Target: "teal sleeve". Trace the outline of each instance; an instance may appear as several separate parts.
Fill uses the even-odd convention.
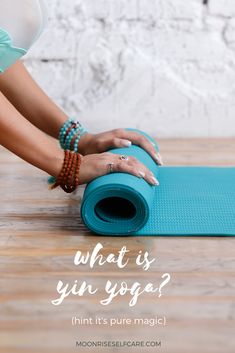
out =
[[[10,36],[6,31],[0,28],[0,72],[3,72],[12,65],[24,55],[28,52],[25,49],[16,47],[13,46],[11,37]]]

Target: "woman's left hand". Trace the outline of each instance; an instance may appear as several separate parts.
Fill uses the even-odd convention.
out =
[[[133,144],[137,145],[141,147],[147,151],[156,162],[157,164],[162,165],[162,159],[160,154],[156,152],[154,145],[144,136],[136,132],[123,129],[115,129],[113,130],[96,134],[92,134],[88,133],[84,135],[80,138],[79,145],[79,153],[85,155],[105,152],[106,151],[112,148],[116,148],[129,147]]]

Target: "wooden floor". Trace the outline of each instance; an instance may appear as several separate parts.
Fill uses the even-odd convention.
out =
[[[0,353],[27,353],[114,352],[123,352],[210,353],[235,353],[235,238],[212,237],[208,238],[166,237],[98,237],[91,234],[86,230],[79,217],[79,193],[71,199],[60,190],[48,191],[45,174],[28,165],[3,149],[0,149],[0,276]],[[169,165],[235,165],[235,140],[162,140],[160,144],[165,163]],[[102,306],[98,301],[106,295],[102,290],[107,280],[148,283],[159,283],[161,275],[167,271],[172,277],[161,298],[147,294],[141,296],[136,306],[132,308],[128,306],[129,299],[126,295],[117,298],[109,306]],[[89,251],[100,241],[104,247],[103,254],[117,253],[124,244],[129,250],[130,261],[127,269],[119,270],[112,264],[97,267],[91,270],[88,265],[76,266],[72,263],[76,250]],[[70,296],[59,306],[52,305],[50,300],[57,299],[56,287],[59,280],[70,283],[86,281],[102,289],[97,296]],[[80,318],[128,318],[132,320],[140,317],[149,319],[165,317],[166,325],[149,326],[150,320],[144,324],[118,325],[114,326],[87,324],[72,326],[71,320],[73,316]],[[161,341],[161,348],[79,348],[75,347],[76,341]],[[147,273],[135,267],[134,260],[139,250],[147,251],[157,259]]]

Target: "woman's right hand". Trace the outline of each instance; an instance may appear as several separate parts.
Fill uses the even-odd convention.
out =
[[[149,184],[154,185],[159,185],[158,180],[154,176],[154,175],[145,165],[140,162],[135,158],[131,156],[127,156],[127,159],[120,159],[121,155],[119,155],[109,152],[105,152],[103,153],[93,154],[87,155],[82,157],[79,176],[80,184],[85,184],[100,176],[105,175],[109,173],[109,163],[113,164],[112,167],[112,172],[120,172],[127,173],[131,174],[140,178],[144,178]]]

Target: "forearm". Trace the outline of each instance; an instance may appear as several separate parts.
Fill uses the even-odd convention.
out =
[[[34,125],[51,136],[57,138],[61,127],[68,117],[44,92],[33,79],[21,61],[19,61],[10,67],[5,73],[0,75],[0,90],[22,115]]]
[[[43,133],[24,118],[4,96],[0,91],[0,144],[8,149],[26,161],[51,175],[56,176],[58,175],[62,167],[64,154],[55,141]]]

